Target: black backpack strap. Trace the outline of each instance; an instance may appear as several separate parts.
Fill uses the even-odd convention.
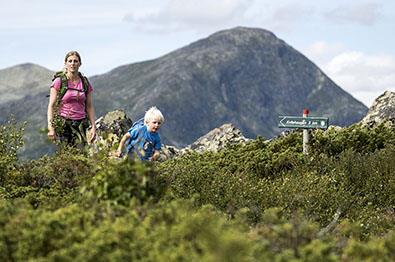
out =
[[[84,92],[86,91],[78,89],[69,87],[68,86],[67,90],[73,90],[79,92]]]

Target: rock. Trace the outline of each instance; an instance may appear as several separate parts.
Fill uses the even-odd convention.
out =
[[[362,126],[374,127],[382,123],[392,126],[394,126],[395,122],[395,92],[386,91],[374,101],[373,105],[369,109],[367,114],[361,121]]]
[[[337,132],[342,130],[344,128],[339,126],[334,125],[330,125],[325,131],[325,132],[329,132],[334,130],[335,131]]]
[[[105,134],[114,134],[119,138],[121,138],[128,130],[131,126],[132,125],[132,121],[131,119],[127,117],[125,112],[121,110],[116,110],[110,112],[96,120],[97,133],[102,136]]]
[[[249,140],[243,136],[240,130],[231,124],[228,123],[221,126],[210,131],[210,132],[196,140],[195,142],[180,151],[181,154],[185,153],[189,151],[195,151],[201,153],[205,151],[209,151],[216,152],[225,147],[229,145],[234,144],[244,143]]]
[[[166,145],[162,145],[161,155],[158,161],[163,161],[182,155],[193,152],[204,153],[202,152],[209,151],[216,152],[224,148],[229,145],[234,144],[244,143],[249,140],[243,136],[240,130],[235,127],[232,124],[228,123],[221,126],[210,131],[210,132],[196,140],[195,142],[185,148],[179,149],[175,147]]]
[[[161,148],[160,155],[158,161],[165,161],[171,159],[180,155],[180,150],[173,146],[166,145],[162,145]]]
[[[119,143],[119,141],[124,134],[128,131],[132,124],[132,119],[128,118],[125,112],[121,110],[116,110],[110,112],[96,120],[97,133],[97,137],[94,145],[97,150],[114,149],[115,145]]]

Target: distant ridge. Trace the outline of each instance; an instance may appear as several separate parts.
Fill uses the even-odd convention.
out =
[[[25,63],[19,65],[7,68],[0,70],[0,104],[8,102],[15,100],[21,99],[28,94],[33,95],[43,91],[45,86],[48,88],[48,82],[53,72],[41,66],[35,64],[29,63]]]

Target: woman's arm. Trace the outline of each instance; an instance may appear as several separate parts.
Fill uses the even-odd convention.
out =
[[[50,95],[47,112],[47,119],[48,133],[47,135],[50,140],[55,140],[56,136],[54,127],[52,121],[53,121],[54,111],[54,105],[55,107],[58,91],[54,88],[50,88]]]
[[[91,128],[89,132],[90,134],[88,141],[90,143],[95,139],[96,135],[95,115],[93,101],[92,92],[87,93],[86,108],[87,113],[91,126]]]

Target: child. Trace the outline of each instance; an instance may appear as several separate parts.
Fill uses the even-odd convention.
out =
[[[136,128],[129,129],[127,133],[123,136],[121,140],[117,150],[114,155],[121,158],[123,148],[127,140],[128,141],[127,152],[129,156],[134,151],[141,160],[146,161],[146,160],[155,161],[159,157],[161,146],[160,136],[158,131],[164,121],[164,117],[157,107],[151,107],[146,113],[144,117],[144,125]]]

